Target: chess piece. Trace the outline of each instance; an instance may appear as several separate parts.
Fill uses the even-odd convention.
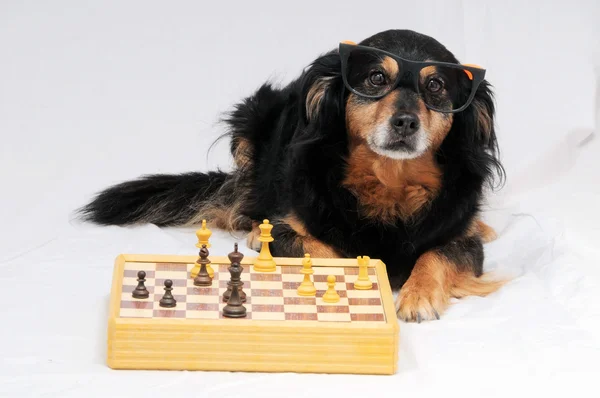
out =
[[[238,243],[234,243],[234,252],[229,253],[228,257],[230,261],[232,267],[240,267],[240,276],[243,271],[243,268],[240,263],[244,256],[243,254],[238,251]],[[227,283],[228,287],[223,295],[223,301],[227,303],[230,298],[232,290],[231,280]],[[242,302],[246,302],[246,294],[243,290],[243,283],[240,279],[240,285],[238,289],[240,296]]]
[[[270,223],[268,219],[264,219],[262,224],[258,225],[261,233],[258,239],[262,243],[261,250],[254,264],[254,270],[258,272],[276,272],[276,264],[270,252],[269,245],[274,239],[271,235],[271,231],[273,227]]]
[[[209,248],[210,244],[208,240],[212,233],[206,226],[206,220],[202,220],[202,228],[196,231],[198,241],[195,246],[201,249],[203,247]],[[194,266],[190,272],[190,278],[194,279],[198,274],[200,270],[201,265],[200,261],[201,257],[200,254]],[[210,265],[210,260],[207,264],[207,270],[210,277],[214,279],[214,271]]]
[[[368,272],[368,266],[370,259],[368,256],[358,256],[357,258],[359,266],[359,270],[358,277],[354,284],[354,288],[358,290],[368,290],[372,288],[372,283],[369,277]]]
[[[329,275],[327,278],[327,282],[328,288],[322,297],[323,301],[327,303],[334,303],[339,302],[340,298],[338,294],[335,289],[336,277],[333,275]]]
[[[193,282],[195,286],[212,286],[212,279],[209,274],[207,269],[207,265],[210,261],[208,259],[208,251],[205,245],[203,245],[200,251],[200,258],[198,261],[200,262],[201,266],[197,276],[195,277]]]
[[[302,282],[299,286],[297,290],[297,294],[301,296],[316,296],[316,289],[311,279],[310,275],[314,273],[314,271],[312,268],[312,261],[310,257],[310,254],[306,253],[304,258],[302,262],[303,268],[300,273],[304,274],[304,278]]]
[[[195,246],[200,249],[204,244],[208,248],[212,247],[211,246],[209,242],[209,239],[212,234],[211,230],[207,228],[207,224],[206,220],[202,220],[202,224],[201,229],[196,230],[196,234],[198,241],[198,242]]]
[[[145,282],[146,273],[143,271],[139,271],[137,274],[138,280],[137,278],[138,283],[137,287],[133,290],[132,294],[133,298],[141,299],[145,299],[149,297],[149,292],[145,286],[144,282]]]
[[[241,281],[240,276],[243,269],[240,265],[234,263],[228,268],[231,278],[228,284],[231,288],[231,293],[226,305],[223,309],[223,316],[230,318],[238,318],[246,316],[246,309],[243,304],[241,299],[239,290],[243,283]],[[237,255],[234,254],[234,260]]]
[[[173,288],[172,287],[173,283],[172,280],[168,279],[164,281],[164,288],[165,292],[159,303],[160,306],[166,308],[172,308],[176,306],[176,301],[171,292]]]

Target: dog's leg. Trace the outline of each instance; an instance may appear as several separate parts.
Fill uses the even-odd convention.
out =
[[[488,243],[493,241],[497,239],[498,236],[496,232],[493,228],[482,221],[478,220],[476,223],[479,235],[484,243]]]
[[[270,250],[273,256],[282,257],[303,257],[305,253],[309,253],[312,257],[329,258],[340,257],[339,253],[330,246],[309,235],[302,223],[297,220],[297,218],[288,216],[283,218],[275,218],[269,222],[273,225],[272,234],[274,241],[270,243]],[[259,252],[262,244],[258,239],[260,232],[259,226],[260,222],[254,221],[252,230],[247,237],[247,246],[253,250]]]
[[[439,319],[440,315],[446,310],[452,297],[462,297],[470,295],[484,296],[493,292],[499,288],[503,282],[497,281],[489,281],[481,278],[483,262],[483,249],[480,237],[469,237],[454,241],[440,248],[426,252],[418,258],[410,276],[401,289],[396,300],[396,306],[398,317],[406,321],[415,321]]]

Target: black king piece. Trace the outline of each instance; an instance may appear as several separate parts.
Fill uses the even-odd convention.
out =
[[[238,246],[236,242],[234,245],[234,251],[228,254],[228,257],[230,261],[231,267],[236,267],[240,269],[239,272],[240,276],[243,271],[243,267],[241,267],[241,262],[244,256],[241,252],[238,251]],[[232,291],[232,287],[231,282],[226,283],[228,286],[226,290],[223,295],[223,302],[228,302]],[[246,302],[246,294],[243,290],[243,282],[240,281],[240,284],[238,290],[240,297],[242,302]]]
[[[240,293],[240,289],[243,284],[240,277],[243,270],[239,262],[243,258],[243,254],[238,252],[238,247],[236,242],[234,245],[234,252],[229,255],[231,261],[231,265],[228,269],[230,273],[231,277],[228,285],[231,291],[227,304],[223,309],[223,316],[231,318],[240,318],[246,316],[246,309],[243,305]]]

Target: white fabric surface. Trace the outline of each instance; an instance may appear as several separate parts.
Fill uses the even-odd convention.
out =
[[[584,1],[524,3],[517,2],[438,1],[423,2],[344,2],[343,6],[314,1],[300,3],[266,2],[203,4],[199,2],[111,1],[57,1],[53,2],[3,1],[0,5],[0,173],[2,177],[0,247],[0,397],[174,396],[264,397],[275,396],[507,396],[511,394],[544,393],[592,396],[599,372],[600,336],[600,231],[599,124],[600,61],[599,2]],[[485,217],[501,236],[486,247],[486,268],[515,279],[491,297],[465,299],[452,306],[438,322],[402,324],[399,370],[395,376],[380,376],[114,371],[105,366],[108,297],[114,258],[121,253],[194,254],[194,231],[182,229],[96,227],[71,221],[72,212],[101,187],[146,173],[197,170],[230,166],[224,142],[207,157],[208,145],[219,135],[218,116],[268,77],[285,83],[316,56],[346,39],[357,40],[387,28],[411,28],[438,38],[463,61],[484,64],[497,94],[499,136],[509,181],[504,190],[491,196]],[[228,253],[234,238],[215,230],[212,253]]]

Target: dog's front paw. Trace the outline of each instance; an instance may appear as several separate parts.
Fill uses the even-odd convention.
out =
[[[446,309],[449,299],[442,286],[433,280],[422,283],[425,281],[418,281],[417,283],[409,278],[400,291],[396,300],[396,309],[398,318],[408,322],[413,322],[415,321],[419,323],[423,320],[429,320],[440,319],[440,315]]]
[[[261,250],[262,243],[258,240],[258,236],[259,237],[261,232],[259,228],[258,227],[259,224],[257,222],[253,222],[253,228],[247,237],[247,247],[257,252]]]

